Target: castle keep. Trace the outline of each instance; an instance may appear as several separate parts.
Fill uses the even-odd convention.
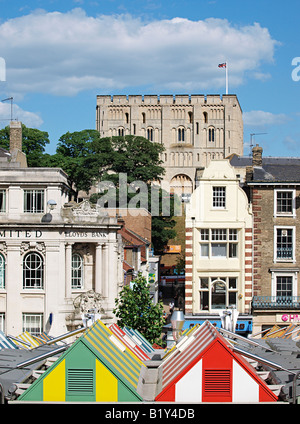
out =
[[[100,133],[101,137],[133,135],[142,136],[154,142],[162,143],[165,148],[162,158],[166,172],[164,179],[170,185],[171,189],[182,188],[184,193],[191,193],[195,187],[198,171],[209,165],[211,159],[222,159],[231,154],[243,155],[243,130],[242,111],[236,95],[188,95],[131,95],[127,96],[123,95],[97,95],[96,128]]]

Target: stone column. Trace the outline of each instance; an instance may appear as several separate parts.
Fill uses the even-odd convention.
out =
[[[103,246],[103,263],[102,265],[103,269],[102,278],[103,276],[102,289],[102,294],[104,298],[107,298],[109,295],[108,279],[109,269],[109,263],[108,246],[106,242]]]
[[[102,254],[102,244],[98,243],[95,248],[95,292],[98,293],[103,294],[103,277],[102,279],[103,273]]]
[[[66,299],[71,298],[71,287],[72,267],[72,244],[68,243],[65,246],[65,295]]]
[[[20,254],[20,241],[14,241],[7,243],[6,264],[6,279],[5,283],[6,291],[6,309],[5,313],[6,327],[6,333],[16,336],[22,332],[22,299],[20,294],[23,288],[23,276],[22,257]]]

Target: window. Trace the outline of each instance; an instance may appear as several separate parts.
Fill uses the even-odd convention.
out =
[[[0,313],[0,331],[5,332],[5,313]]]
[[[24,257],[23,262],[23,289],[43,289],[44,267],[44,262],[42,256],[38,253],[34,252],[30,252]]]
[[[225,208],[226,206],[226,187],[213,187],[213,208]]]
[[[294,229],[292,228],[283,227],[281,228],[275,227],[275,261],[294,261]]]
[[[291,276],[277,276],[276,279],[276,296],[284,296],[284,297],[293,295],[293,277]]]
[[[200,300],[200,310],[223,309],[230,307],[237,307],[237,277],[200,277],[200,286],[199,290]]]
[[[231,258],[237,258],[238,250],[238,233],[236,229],[200,229],[200,256],[208,258],[216,257]]]
[[[184,142],[185,140],[185,135],[184,128],[179,128],[178,131],[178,141],[180,142]]]
[[[0,190],[0,212],[6,212],[6,190]]]
[[[72,256],[72,289],[79,289],[83,288],[83,261],[82,257],[78,253],[74,253]]]
[[[122,136],[123,138],[124,134],[124,128],[119,128],[118,131],[118,136]]]
[[[149,141],[153,141],[153,130],[152,128],[148,128],[147,131],[147,138]]]
[[[24,190],[24,212],[29,213],[43,213],[44,211],[44,190],[38,190],[32,189],[34,190]]]
[[[214,142],[215,140],[215,132],[214,128],[209,128],[208,133],[208,141],[210,142]]]
[[[5,287],[5,259],[3,255],[3,254],[0,253],[0,289],[4,289]]]
[[[275,216],[295,216],[295,190],[275,190],[274,194],[275,196],[274,202],[275,204]]]
[[[23,332],[29,332],[31,335],[36,336],[40,335],[43,331],[43,314],[37,313],[30,314],[24,313],[23,316]]]

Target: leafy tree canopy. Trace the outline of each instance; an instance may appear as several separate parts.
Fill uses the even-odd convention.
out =
[[[22,150],[26,155],[27,159],[27,163],[29,167],[38,167],[43,166],[43,157],[45,150],[46,145],[50,143],[48,133],[37,129],[32,128],[28,128],[22,123]],[[10,127],[6,126],[5,128],[0,130],[0,145],[3,149],[9,150],[10,138]]]
[[[119,298],[115,300],[115,306],[114,313],[118,319],[117,324],[121,327],[127,326],[127,327],[138,330],[150,343],[161,343],[161,334],[164,323],[163,312],[163,305],[161,301],[155,305],[153,303],[150,294],[150,288],[145,277],[139,275],[132,283],[132,288],[125,285],[120,293]]]

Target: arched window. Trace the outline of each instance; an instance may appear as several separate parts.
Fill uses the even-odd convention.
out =
[[[44,283],[44,259],[39,253],[35,252],[31,252],[26,254],[23,260],[23,289],[43,289]]]
[[[83,260],[81,255],[75,252],[72,256],[72,289],[79,289],[83,288]]]
[[[149,141],[153,141],[153,128],[148,128],[147,131],[147,138]]]
[[[200,296],[200,310],[207,310],[224,309],[230,307],[237,308],[238,286],[238,279],[235,277],[200,277],[200,288],[199,292]]]
[[[209,142],[214,142],[215,140],[215,129],[213,128],[209,128],[209,132],[208,134],[209,138]]]
[[[145,123],[146,121],[146,115],[143,111],[142,116],[142,122]]]
[[[185,133],[184,128],[179,128],[178,131],[178,141],[180,142],[184,142],[185,138]]]
[[[0,288],[3,289],[5,288],[5,257],[0,252]]]
[[[224,281],[216,280],[218,281],[216,281],[212,283],[211,292],[211,305],[212,309],[225,309],[226,307],[226,286]]]
[[[118,136],[122,136],[123,138],[124,134],[124,128],[119,128],[118,131]]]
[[[208,121],[208,116],[207,112],[203,112],[203,115],[204,123],[207,123]]]

